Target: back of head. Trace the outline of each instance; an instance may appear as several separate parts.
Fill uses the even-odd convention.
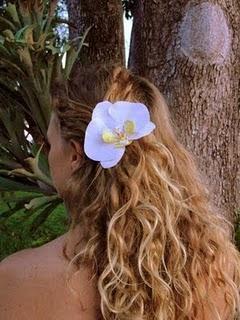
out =
[[[71,215],[70,232],[80,225],[82,231],[78,239],[84,243],[82,250],[76,254],[73,260],[79,266],[84,263],[93,265],[98,281],[98,289],[101,296],[101,309],[104,319],[192,319],[202,312],[204,298],[208,290],[202,286],[203,281],[216,287],[219,279],[229,296],[229,303],[233,314],[238,303],[238,287],[240,283],[240,275],[238,266],[240,259],[237,250],[228,238],[225,220],[219,216],[209,202],[208,193],[202,182],[193,157],[177,139],[168,108],[162,96],[156,87],[146,79],[135,75],[123,67],[112,65],[105,66],[101,65],[79,70],[75,69],[67,83],[58,85],[53,88],[53,109],[59,121],[62,137],[67,140],[74,139],[83,144],[87,126],[91,119],[93,110],[97,103],[107,100],[113,103],[119,101],[141,102],[147,106],[151,119],[157,127],[151,134],[134,141],[128,146],[120,162],[112,168],[105,169],[97,162],[90,159],[83,153],[83,160],[80,167],[71,177],[66,185],[63,196],[66,207]],[[229,258],[234,270],[234,282],[224,270],[225,264]],[[215,309],[210,296],[207,302]]]

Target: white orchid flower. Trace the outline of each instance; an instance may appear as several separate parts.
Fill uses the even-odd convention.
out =
[[[92,114],[92,118],[86,129],[84,144],[84,151],[89,158],[96,161],[100,161],[103,168],[110,168],[116,165],[122,157],[125,151],[125,147],[134,141],[151,133],[156,127],[154,123],[150,121],[150,115],[147,107],[143,104],[124,101],[118,101],[114,103],[108,101],[104,101],[97,104],[94,109]]]

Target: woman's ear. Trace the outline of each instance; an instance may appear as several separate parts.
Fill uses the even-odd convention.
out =
[[[83,157],[83,150],[82,146],[79,142],[72,139],[70,140],[71,156],[71,170],[73,171],[77,170],[80,166],[81,161]]]

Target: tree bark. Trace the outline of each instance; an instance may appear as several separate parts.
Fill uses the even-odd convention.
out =
[[[97,62],[102,63],[113,62],[125,64],[124,36],[123,29],[123,9],[121,0],[108,0],[110,1],[100,0],[96,1],[92,0],[68,0],[67,5],[70,21],[74,26],[70,26],[70,38],[72,39],[83,34],[88,27],[92,26],[86,39],[86,42],[90,45],[87,47],[83,47],[80,56],[80,64],[87,65]]]
[[[138,73],[149,78],[156,84],[167,100],[176,128],[180,141],[194,154],[205,182],[212,195],[212,200],[222,213],[232,221],[236,209],[240,207],[240,201],[239,192],[240,188],[239,173],[240,154],[239,149],[240,141],[239,137],[240,121],[239,101],[240,91],[240,6],[239,0],[216,0],[210,1],[192,0],[175,0],[171,1],[157,0],[153,1],[139,0],[133,11],[134,16],[132,36],[130,50],[129,67]]]

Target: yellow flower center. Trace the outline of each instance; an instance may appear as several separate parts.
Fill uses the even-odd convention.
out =
[[[102,134],[102,138],[105,143],[113,144],[118,148],[131,144],[133,142],[128,140],[128,136],[134,133],[135,131],[135,122],[133,121],[128,120],[124,122],[123,130],[122,132],[119,128],[115,128],[113,132],[108,130],[104,130]]]

